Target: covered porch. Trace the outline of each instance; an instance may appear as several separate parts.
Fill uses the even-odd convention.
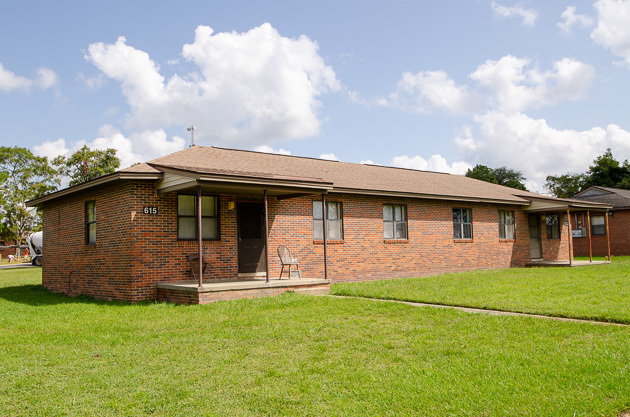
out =
[[[566,220],[564,224],[567,228],[568,252],[567,250],[568,260],[542,260],[542,252],[540,252],[540,258],[534,255],[537,251],[541,251],[540,242],[540,229],[536,230],[531,221],[529,225],[530,239],[531,261],[525,264],[526,267],[546,266],[557,267],[571,267],[606,264],[611,261],[610,250],[609,229],[607,216],[608,210],[613,207],[607,204],[584,202],[579,200],[567,199],[548,199],[543,197],[535,198],[531,198],[531,204],[523,210],[530,215],[541,215],[557,213],[566,214]],[[587,214],[586,237],[588,238],[589,252],[589,261],[578,261],[574,260],[573,247],[574,249],[573,238],[577,231],[572,229],[571,218],[571,213],[584,212]],[[608,249],[606,261],[593,261],[592,248],[591,226],[590,219],[591,213],[599,213],[604,215]]]
[[[308,277],[289,273],[279,279],[273,259],[270,265],[270,258],[276,256],[278,245],[289,245],[294,230],[284,230],[279,236],[278,229],[272,229],[274,214],[267,208],[282,201],[308,196],[320,196],[325,203],[327,193],[333,185],[317,178],[295,177],[275,175],[261,175],[254,172],[236,171],[203,171],[180,166],[159,166],[164,173],[163,179],[156,183],[156,194],[175,193],[182,195],[195,196],[194,213],[196,230],[202,230],[202,212],[206,206],[202,204],[202,196],[213,195],[230,196],[223,200],[216,216],[227,216],[235,222],[223,228],[219,236],[224,246],[229,245],[235,249],[232,256],[212,257],[213,251],[203,242],[205,238],[198,231],[195,240],[187,243],[192,251],[186,256],[196,258],[196,263],[190,262],[194,280],[165,280],[157,283],[157,300],[185,304],[204,304],[221,300],[274,296],[289,291],[312,294],[324,294],[330,292],[326,253],[326,238],[323,243],[323,256],[318,259],[310,259],[311,266],[317,264],[322,272],[311,271]],[[228,259],[232,269],[221,274],[213,273],[213,269],[221,269],[222,261]],[[216,261],[206,270],[206,258],[212,258]]]

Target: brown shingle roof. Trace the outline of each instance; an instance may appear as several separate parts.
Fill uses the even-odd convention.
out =
[[[237,173],[241,176],[268,178],[280,176],[318,179],[335,184],[332,192],[374,192],[412,194],[424,197],[498,201],[507,203],[524,204],[528,203],[527,196],[535,197],[539,195],[456,175],[408,169],[350,163],[309,158],[212,147],[194,146],[178,152],[122,170],[126,172],[146,172],[152,167],[159,170],[160,166],[199,172],[228,173]]]

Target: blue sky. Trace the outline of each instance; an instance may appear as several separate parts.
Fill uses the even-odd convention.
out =
[[[531,189],[542,191],[545,175],[584,171],[591,161],[610,147],[619,161],[630,157],[630,1],[520,1],[496,0],[421,2],[416,1],[308,2],[286,1],[185,1],[31,2],[4,0],[0,6],[0,139],[3,146],[23,146],[48,157],[69,153],[83,145],[117,148],[124,165],[147,160],[187,147],[190,139],[186,126],[196,125],[195,143],[457,173],[480,163],[494,167],[505,166],[524,172]]]

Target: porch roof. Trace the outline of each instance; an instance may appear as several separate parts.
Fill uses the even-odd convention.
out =
[[[531,204],[522,210],[529,212],[552,212],[581,211],[599,211],[604,212],[613,207],[609,204],[585,202],[573,199],[567,199],[549,198],[542,196],[537,197],[529,197],[531,200]]]

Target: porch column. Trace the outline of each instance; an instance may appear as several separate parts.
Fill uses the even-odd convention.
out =
[[[591,210],[587,210],[587,224],[588,232],[589,252],[589,259],[592,264],[592,249],[591,230],[590,211]]]
[[[266,282],[269,283],[269,266],[268,257],[269,259],[268,250],[268,238],[269,234],[268,227],[268,200],[267,191],[265,188],[264,193],[264,214],[265,222],[264,220],[265,232],[265,256]]]
[[[328,278],[327,267],[327,214],[326,199],[326,195],[322,193],[323,225],[323,238],[324,272],[324,277],[327,281]]]
[[[608,261],[611,261],[610,241],[609,231],[608,214],[608,210],[606,210],[605,215],[606,236],[607,236],[607,249]]]
[[[572,231],[570,215],[570,211],[571,210],[567,209],[567,215],[568,231],[568,235],[569,241],[568,239],[569,249],[569,261],[571,267],[572,265],[573,258],[572,237]]]
[[[202,236],[202,227],[201,204],[201,187],[199,184],[197,187],[197,213],[196,211],[197,219],[197,234],[199,269],[199,282],[198,286],[201,287],[203,286],[203,259]]]

